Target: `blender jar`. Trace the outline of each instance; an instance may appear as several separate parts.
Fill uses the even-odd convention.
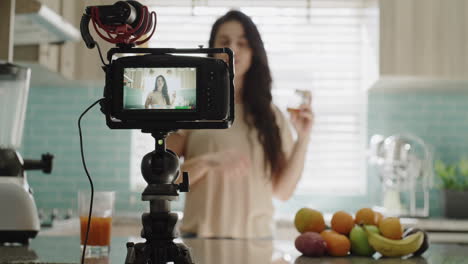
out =
[[[0,146],[6,147],[10,147],[17,150],[21,145],[21,143],[25,118],[27,101],[30,81],[30,69],[14,64],[0,62]]]

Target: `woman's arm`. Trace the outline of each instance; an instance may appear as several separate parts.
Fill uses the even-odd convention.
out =
[[[192,186],[199,182],[201,180],[206,176],[210,169],[210,167],[204,155],[198,157],[190,159],[184,162],[181,167],[181,172],[188,172],[190,181],[190,186]],[[182,177],[178,177],[176,181],[176,183],[180,183],[182,181]]]
[[[302,140],[298,140],[294,143],[291,154],[287,160],[284,168],[280,173],[279,177],[276,177],[277,180],[273,182],[273,192],[276,198],[285,201],[289,199],[292,195],[295,189],[297,184],[301,177],[304,167],[305,159],[307,151],[309,139],[304,139]]]
[[[146,101],[145,102],[145,109],[149,108],[149,106],[151,102],[151,92],[147,97]]]
[[[181,172],[185,171],[189,173],[190,181],[190,186],[196,183],[203,178],[207,171],[207,166],[203,156],[198,157],[189,160],[185,160],[181,167]],[[166,140],[167,148],[173,151],[180,157],[185,157],[186,152],[187,136],[188,131],[178,131],[180,132],[170,134]],[[179,184],[182,180],[181,173],[175,183]]]
[[[201,181],[211,172],[217,175],[221,175],[229,177],[240,177],[246,174],[250,167],[250,161],[240,153],[234,150],[225,150],[223,151],[207,153],[202,155],[185,160],[181,167],[181,172],[185,171],[189,173],[190,183],[191,186]],[[181,132],[171,134],[166,140],[167,148],[172,150],[180,157],[186,157],[187,140],[188,132],[186,131],[179,131]],[[175,183],[179,184],[182,180],[182,177],[178,177]]]
[[[170,102],[171,107],[173,105],[174,105],[176,98],[176,92],[175,91],[173,92],[171,97],[173,97],[169,100]]]
[[[171,150],[176,153],[179,157],[183,157],[185,156],[185,152],[187,140],[188,133],[187,131],[179,130],[179,131],[169,134],[166,139],[166,148]]]
[[[292,148],[291,152],[286,159],[286,162],[284,167],[280,173],[279,177],[274,177],[275,181],[273,183],[273,194],[279,199],[285,201],[291,197],[301,177],[304,167],[305,159],[307,152],[313,120],[313,114],[309,105],[302,105],[300,112],[291,114],[291,120],[297,132],[298,137]]]
[[[241,153],[235,150],[224,150],[217,152],[207,153],[185,161],[181,168],[182,171],[186,171],[189,173],[190,181],[190,185],[193,185],[205,178],[209,173],[225,177],[234,178],[244,177],[250,169],[251,165],[249,160]],[[179,183],[182,179],[178,179]]]

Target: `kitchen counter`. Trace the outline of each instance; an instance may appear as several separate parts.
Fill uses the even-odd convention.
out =
[[[436,218],[401,218],[402,224],[406,227],[418,227],[427,231],[429,235],[430,240],[437,243],[461,243],[468,244],[468,220],[459,220]],[[122,237],[139,236],[141,229],[141,222],[139,214],[129,216],[120,216],[113,219],[112,237]],[[80,226],[78,217],[66,220],[60,220],[54,221],[54,227],[41,230],[40,234],[44,236],[78,236]],[[276,221],[276,232],[275,237],[280,240],[294,240],[298,234],[290,218],[283,218]],[[325,223],[330,226],[331,214],[325,214]]]
[[[430,250],[421,257],[403,260],[392,258],[377,259],[357,257],[335,258],[330,257],[324,258],[313,258],[301,257],[299,252],[294,247],[293,241],[283,240],[252,240],[208,239],[184,239],[185,243],[191,248],[194,263],[213,264],[285,264],[287,263],[304,264],[320,263],[335,264],[358,263],[405,263],[409,264],[413,263],[448,264],[468,263],[468,245],[448,244],[431,244]],[[40,236],[31,241],[30,247],[0,247],[0,263],[79,263],[80,255],[79,236]],[[95,264],[124,263],[126,252],[125,244],[127,241],[140,242],[141,238],[131,237],[113,237],[111,243],[110,257],[87,259],[86,263]]]

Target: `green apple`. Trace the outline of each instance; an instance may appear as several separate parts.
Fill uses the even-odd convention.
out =
[[[373,225],[365,225],[365,228],[368,229],[366,230],[370,232],[379,234],[380,232],[379,228],[377,226]]]
[[[366,231],[360,226],[359,225],[355,225],[351,231],[350,233],[351,249],[351,253],[355,255],[362,256],[372,256],[375,252],[375,250],[369,245],[368,238]],[[368,225],[367,224],[366,229],[372,232],[379,232],[378,228],[376,226]]]

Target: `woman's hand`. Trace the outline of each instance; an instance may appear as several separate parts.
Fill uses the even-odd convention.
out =
[[[250,169],[250,162],[241,152],[231,150],[205,154],[188,160],[185,160],[181,167],[181,171],[188,171],[190,178],[190,185],[193,186],[203,179],[208,173],[213,172],[217,175],[224,177],[234,178],[245,177],[248,173]],[[175,183],[180,183],[183,177],[178,177]]]
[[[313,124],[314,120],[314,116],[310,105],[304,104],[303,104],[299,107],[299,111],[290,112],[291,120],[292,123],[298,135],[298,140],[302,140],[307,139],[308,141]]]
[[[227,150],[209,154],[206,158],[207,163],[215,172],[223,175],[229,177],[237,178],[246,176],[251,167],[250,160],[245,157],[247,156],[235,150]]]

